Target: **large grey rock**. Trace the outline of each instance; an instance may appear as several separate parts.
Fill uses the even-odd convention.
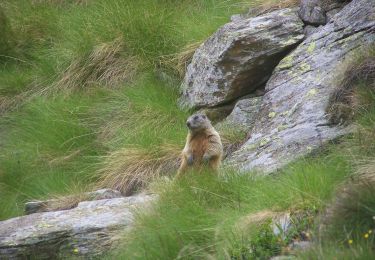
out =
[[[302,0],[300,6],[299,13],[300,17],[306,24],[315,25],[322,25],[326,24],[327,19],[325,10],[323,8],[321,4],[321,0]]]
[[[99,255],[105,252],[118,242],[123,233],[130,228],[133,222],[133,213],[136,208],[143,207],[155,199],[154,195],[136,195],[138,196],[82,202],[74,209],[61,211],[38,213],[15,218],[0,222],[0,259],[43,259],[68,258],[74,256],[81,256],[90,257]]]
[[[303,23],[298,17],[296,9],[282,9],[258,17],[233,21],[223,26],[219,30],[197,49],[187,70],[182,86],[182,95],[179,102],[183,106],[198,108],[203,107],[210,107],[229,102],[252,92],[267,82],[274,68],[283,57],[298,43],[303,39]]]
[[[44,201],[30,201],[25,204],[25,214],[30,214],[35,213],[61,210],[73,208],[77,206],[79,202],[84,201],[91,201],[96,200],[109,199],[123,197],[119,191],[110,189],[102,189],[95,191],[91,192],[87,192],[73,196],[62,197],[58,199],[52,199]]]
[[[347,133],[350,129],[343,126],[330,125],[326,113],[326,108],[338,82],[337,78],[340,74],[340,67],[345,59],[349,59],[353,53],[375,41],[375,0],[353,0],[338,13],[329,24],[321,28],[302,43],[289,55],[280,62],[266,86],[266,92],[263,98],[263,103],[257,120],[249,138],[244,145],[227,159],[227,163],[239,167],[242,171],[259,170],[265,173],[274,171],[295,159],[305,155],[327,142]]]

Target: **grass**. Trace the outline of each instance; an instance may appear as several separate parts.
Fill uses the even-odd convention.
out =
[[[309,210],[314,212],[324,207],[333,194],[334,187],[344,180],[351,168],[341,156],[330,155],[323,159],[317,158],[299,162],[291,166],[277,177],[271,176],[264,178],[254,178],[250,175],[240,176],[233,172],[226,172],[220,179],[209,175],[195,175],[189,176],[178,183],[165,184],[155,189],[159,191],[160,199],[151,213],[138,216],[134,231],[126,237],[126,243],[115,257],[119,259],[127,258],[136,259],[174,259],[178,258],[191,259],[209,258],[216,259],[253,259],[256,253],[249,250],[253,244],[270,243],[268,239],[262,242],[258,241],[254,229],[250,233],[248,227],[237,230],[236,226],[242,219],[267,210],[274,212],[298,212],[302,210]],[[280,253],[280,250],[271,254]]]
[[[358,130],[352,135],[348,136],[339,144],[331,145],[316,156],[304,159],[290,165],[276,176],[257,178],[251,175],[239,176],[234,172],[224,170],[219,178],[209,175],[191,175],[178,182],[163,183],[153,189],[161,196],[150,212],[138,214],[134,230],[124,238],[124,246],[111,254],[108,258],[156,259],[266,259],[278,254],[289,254],[288,245],[293,241],[301,239],[302,234],[309,233],[309,237],[313,239],[313,247],[306,252],[296,253],[299,259],[329,259],[339,256],[344,259],[370,259],[374,256],[373,243],[375,227],[374,181],[374,164],[373,159],[375,155],[373,140],[375,120],[374,115],[374,94],[371,80],[366,82],[357,79],[347,87],[357,102],[350,105],[354,115]],[[283,237],[273,233],[269,225],[276,215],[289,213],[295,216],[303,215],[293,221],[294,228]],[[350,75],[355,62],[359,62],[358,67],[368,71],[365,78],[371,78],[373,71],[359,65],[363,62],[370,65],[369,58],[352,61],[351,66],[345,72]]]
[[[183,74],[184,60],[188,60],[194,46],[206,38],[222,24],[229,20],[230,15],[249,5],[238,0],[220,1],[186,0],[175,2],[169,0],[111,1],[51,0],[47,1],[17,0],[0,2],[0,30],[3,36],[0,42],[0,111],[1,115],[0,138],[0,220],[22,214],[23,203],[28,200],[74,193],[95,187],[118,187],[126,194],[134,190],[133,183],[145,184],[142,178],[151,179],[163,174],[171,175],[178,162],[177,154],[183,146],[186,133],[184,122],[189,112],[179,110],[176,104],[179,82],[178,73]],[[119,179],[124,180],[120,186],[116,184]]]
[[[371,142],[374,124],[363,126],[369,132],[359,132],[345,138],[341,144],[330,145],[319,155],[303,159],[290,165],[277,175],[262,177],[254,177],[250,174],[241,176],[230,170],[223,170],[220,176],[193,174],[177,182],[161,181],[154,184],[151,189],[161,195],[150,212],[138,213],[134,229],[124,237],[124,244],[107,257],[111,259],[264,259],[281,254],[289,254],[288,245],[293,241],[301,239],[302,233],[309,233],[314,242],[312,249],[302,253],[297,253],[298,259],[330,259],[340,255],[344,259],[371,259],[374,254],[372,246],[375,227],[374,220],[373,161],[363,161],[374,156],[373,146]],[[275,217],[289,212],[292,216],[293,229],[284,236],[273,234],[270,224]],[[329,228],[322,228],[323,223]],[[349,240],[355,241],[349,245]]]
[[[2,133],[3,138],[1,142],[2,150],[0,157],[0,188],[2,210],[0,212],[0,217],[4,218],[20,214],[23,208],[22,201],[46,197],[52,194],[67,192],[72,192],[77,185],[85,185],[85,179],[92,175],[93,166],[96,161],[95,157],[103,150],[95,141],[92,131],[83,124],[83,115],[96,100],[78,95],[67,100],[59,98],[51,100],[41,97],[24,106],[22,110],[9,114],[1,119],[2,129],[8,129]]]

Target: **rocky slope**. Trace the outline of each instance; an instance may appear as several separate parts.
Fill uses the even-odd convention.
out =
[[[366,46],[375,41],[375,21],[374,16],[375,2],[370,0],[353,1],[336,14],[328,24],[317,29],[315,33],[306,38],[296,49],[283,59],[275,69],[265,88],[266,92],[249,140],[236,152],[230,158],[230,163],[237,165],[243,170],[249,170],[254,168],[269,172],[281,167],[296,158],[307,154],[313,150],[349,131],[350,128],[338,125],[332,125],[329,121],[326,111],[330,97],[338,86],[340,74],[340,66],[345,59],[349,59],[359,48]]]
[[[265,88],[264,95],[258,109],[252,109],[250,114],[245,108],[240,117],[236,108],[226,121],[238,127],[237,122],[231,122],[233,115],[237,118],[253,118],[248,129],[248,140],[227,159],[226,163],[237,167],[242,171],[257,170],[263,173],[273,172],[293,160],[304,155],[350,131],[351,127],[330,124],[326,111],[329,99],[339,85],[340,65],[360,48],[367,46],[375,40],[375,21],[374,16],[375,2],[370,0],[355,0],[345,5],[340,1],[312,1],[303,1],[299,10],[286,9],[257,17],[238,19],[224,26],[197,50],[187,72],[182,88],[182,103],[192,107],[209,107],[216,106],[260,89]],[[314,25],[319,27],[307,30],[303,41],[291,52],[286,52],[302,40],[303,22],[305,29]],[[244,100],[240,100],[235,107],[243,107]],[[253,105],[255,101],[250,98],[247,103]],[[268,68],[273,68],[272,64],[278,64],[273,70],[267,71]],[[228,34],[228,28],[232,28],[232,34]],[[274,21],[282,23],[277,26]],[[246,24],[246,31],[242,28]]]

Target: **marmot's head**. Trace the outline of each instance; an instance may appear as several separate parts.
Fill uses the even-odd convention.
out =
[[[195,114],[191,116],[190,116],[187,121],[186,124],[190,131],[194,132],[206,129],[212,127],[210,120],[208,119],[206,115],[202,114]]]

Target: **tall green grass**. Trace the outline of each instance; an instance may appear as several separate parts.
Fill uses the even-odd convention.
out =
[[[267,255],[271,256],[280,253],[281,241],[277,251],[271,252],[262,251],[262,256],[252,249],[267,245],[273,245],[266,239],[260,245],[255,230],[250,227],[240,228],[243,219],[263,211],[284,212],[317,211],[323,208],[332,196],[336,186],[344,180],[350,171],[350,166],[344,158],[332,152],[332,154],[318,158],[307,159],[294,164],[289,167],[277,177],[273,176],[262,178],[256,178],[249,175],[240,176],[234,172],[225,172],[221,178],[217,178],[209,174],[205,175],[200,174],[188,176],[177,183],[163,184],[155,189],[160,193],[160,198],[150,213],[138,215],[135,228],[125,239],[125,245],[118,250],[112,257],[119,259],[199,259],[203,258],[222,259],[253,259]]]
[[[84,125],[85,113],[96,100],[83,96],[78,95],[69,99],[58,98],[51,100],[41,97],[24,106],[22,110],[4,116],[1,120],[3,130],[2,134],[0,162],[0,189],[1,203],[0,218],[4,218],[22,213],[24,201],[39,198],[43,198],[65,192],[72,192],[80,185],[85,185],[85,181],[92,175],[97,156],[102,150],[101,145],[96,143],[94,132]]]
[[[174,153],[182,148],[186,133],[184,122],[188,113],[177,108],[176,101],[178,94],[178,78],[174,77],[176,69],[168,62],[188,44],[199,42],[206,38],[222,24],[229,20],[230,15],[239,11],[249,4],[236,0],[223,1],[217,0],[185,0],[181,1],[161,0],[120,1],[116,0],[96,0],[92,1],[58,0],[37,1],[31,0],[1,1],[0,31],[2,35],[0,43],[0,135],[0,220],[22,214],[23,203],[28,200],[37,199],[84,190],[95,183],[102,169],[120,169],[117,173],[122,174],[121,157],[113,157],[118,154],[127,156],[127,149],[137,149],[141,155],[173,159]],[[110,75],[116,68],[110,64],[120,64],[122,71],[130,77],[121,76],[114,86],[100,80],[100,72],[105,71]],[[102,60],[109,52],[112,56],[109,64]],[[107,49],[98,53],[104,43]]]
[[[321,151],[320,155],[303,159],[288,166],[277,175],[260,178],[252,177],[251,173],[240,177],[236,172],[224,171],[221,176],[215,177],[209,174],[191,175],[178,182],[164,183],[155,188],[160,197],[151,210],[138,216],[135,227],[124,239],[124,245],[109,258],[128,259],[264,259],[284,253],[287,247],[294,239],[298,240],[303,232],[308,232],[313,240],[313,248],[305,252],[294,252],[301,259],[328,259],[338,256],[343,259],[372,259],[374,252],[373,246],[375,227],[374,181],[375,171],[374,165],[375,147],[373,142],[375,121],[374,116],[374,94],[373,69],[374,61],[363,64],[361,58],[357,66],[362,67],[368,82],[364,82],[359,78],[351,83],[348,89],[350,98],[347,103],[354,113],[357,131],[343,138],[339,144],[331,145]],[[274,235],[270,227],[272,216],[288,211],[294,215],[302,214],[302,218],[293,219],[294,229],[285,237]],[[344,74],[351,76],[352,69],[347,69]],[[263,221],[248,221],[257,218],[263,218]],[[313,217],[316,222],[310,222]]]
[[[159,66],[163,56],[179,52],[185,45],[203,40],[229,19],[230,15],[241,10],[244,5],[237,0],[222,1],[216,0],[205,1],[199,0],[190,0],[176,1],[160,0],[154,1],[150,0],[130,1],[105,0],[88,1],[79,5],[79,1],[43,1],[17,0],[1,3],[1,7],[4,11],[9,29],[12,33],[8,36],[13,43],[13,50],[3,54],[9,58],[2,66],[7,67],[18,60],[23,65],[23,71],[36,70],[37,74],[30,78],[29,81],[35,80],[43,82],[47,79],[54,78],[74,60],[92,50],[94,46],[121,38],[127,51],[132,55],[136,55],[149,67]]]

